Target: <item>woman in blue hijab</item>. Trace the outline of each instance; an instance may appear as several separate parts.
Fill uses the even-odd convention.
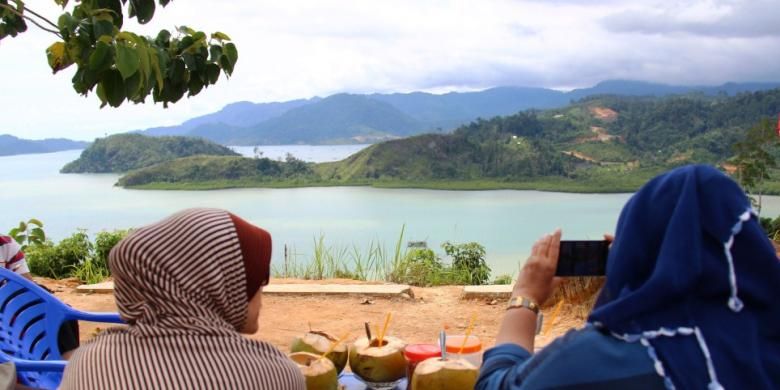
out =
[[[494,348],[486,351],[477,389],[525,389],[548,388],[585,389],[621,388],[672,389],[780,389],[780,263],[771,244],[761,228],[746,196],[736,183],[720,172],[709,166],[687,166],[670,171],[648,182],[626,204],[620,216],[607,264],[606,283],[584,329],[569,332],[536,354],[532,354],[537,309],[552,293],[561,231],[543,237],[535,244],[532,254],[521,272]]]

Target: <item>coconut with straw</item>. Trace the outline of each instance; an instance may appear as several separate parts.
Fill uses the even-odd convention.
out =
[[[366,337],[357,338],[350,349],[349,358],[350,367],[357,376],[366,382],[373,383],[391,383],[397,381],[405,376],[405,360],[403,354],[403,349],[406,344],[402,340],[388,335],[389,326],[392,318],[392,313],[387,313],[383,328],[375,327],[374,338],[371,337],[370,326],[366,323]]]

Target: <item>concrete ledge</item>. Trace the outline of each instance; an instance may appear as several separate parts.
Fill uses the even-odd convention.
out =
[[[95,284],[85,285],[81,285],[76,288],[77,292],[86,293],[113,293],[114,287],[114,283],[111,281],[105,282]]]
[[[280,295],[352,295],[363,296],[386,297],[401,297],[403,293],[413,298],[413,293],[409,285],[387,284],[368,285],[366,284],[271,284],[263,288],[263,294]]]
[[[461,297],[463,299],[506,299],[510,298],[513,287],[510,283],[510,285],[492,285],[470,286],[464,286]]]
[[[411,287],[409,285],[389,284],[378,284],[374,285],[364,284],[271,284],[263,288],[263,293],[273,295],[348,295],[382,297],[402,297],[403,293],[410,297],[414,297]],[[82,285],[77,287],[77,292],[90,293],[113,293],[114,287],[113,281],[89,285]]]

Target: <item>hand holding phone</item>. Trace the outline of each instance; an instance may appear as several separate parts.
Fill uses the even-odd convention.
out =
[[[576,276],[602,276],[606,274],[606,264],[610,242],[606,240],[586,241],[561,241],[560,245],[559,258],[555,276],[571,277]]]

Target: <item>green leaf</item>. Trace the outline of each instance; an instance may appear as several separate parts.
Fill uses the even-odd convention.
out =
[[[155,0],[130,0],[129,15],[132,19],[132,17],[136,16],[139,23],[145,24],[151,20],[154,14],[155,10]]]
[[[232,43],[228,43],[224,45],[224,52],[226,56],[227,56],[231,63],[231,68],[234,67],[237,62],[238,58],[238,54],[236,46]]]
[[[210,53],[210,57],[211,61],[215,62],[219,61],[219,59],[222,54],[222,47],[218,45],[211,45],[209,49]]]
[[[170,42],[171,34],[168,30],[162,29],[158,34],[155,40],[155,41],[159,47],[160,46],[164,48],[168,47]]]
[[[177,27],[177,31],[183,34],[191,35],[195,34],[195,30],[192,29],[187,26],[183,25]]]
[[[42,228],[36,227],[38,228],[34,228],[31,232],[31,238],[33,237],[36,239],[41,241],[45,240],[45,233]]]
[[[103,36],[108,36],[113,37],[114,33],[114,21],[113,17],[110,12],[105,11],[96,14],[92,18],[93,33],[95,38],[97,39]]]
[[[171,82],[175,84],[182,84],[185,80],[184,81],[185,69],[185,64],[183,60],[179,59],[174,59],[169,70],[170,78]]]
[[[49,65],[53,71],[55,73],[69,66],[73,63],[69,57],[66,50],[66,46],[64,42],[56,42],[48,47],[46,51],[47,58]]]
[[[139,90],[141,86],[141,77],[140,72],[135,72],[132,76],[128,78],[124,81],[125,87],[125,95],[129,100],[133,100],[138,94]]]
[[[232,74],[233,68],[233,66],[227,56],[223,54],[220,58],[220,64],[226,75],[228,77]]]
[[[140,64],[140,60],[136,49],[124,43],[117,42],[116,47],[116,66],[124,80],[130,77],[138,71]]]
[[[98,41],[94,50],[90,56],[88,64],[90,70],[97,72],[104,70],[110,67],[111,63],[112,63],[111,58],[112,60],[111,46],[102,41]]]
[[[74,32],[78,24],[78,22],[74,19],[70,13],[64,13],[58,18],[58,22],[57,24],[60,32],[63,36],[63,40],[68,40],[70,34]]]
[[[139,67],[141,75],[144,80],[144,85],[151,74],[151,65],[150,54],[148,44],[145,39],[140,37],[136,37],[136,48],[139,58]]]
[[[151,68],[157,83],[157,89],[162,90],[164,85],[163,78],[163,71],[161,67],[157,51],[150,51],[150,62]]]
[[[13,228],[9,231],[8,235],[12,237],[15,237],[20,231],[17,227]]]
[[[35,225],[39,227],[43,227],[43,223],[39,220],[35,218],[32,218],[28,220],[28,224],[30,224]]]
[[[192,96],[196,95],[202,90],[204,85],[202,81],[197,77],[191,77],[188,84],[188,89],[189,93],[188,96]]]
[[[220,73],[220,69],[218,65],[214,64],[207,64],[206,69],[208,80],[210,84],[215,84],[219,78]]]
[[[22,220],[19,224],[18,229],[21,231],[26,231],[27,229],[27,223],[26,223],[23,221]]]
[[[123,78],[121,73],[117,70],[112,69],[105,72],[104,76],[100,82],[99,85],[103,90],[107,103],[113,107],[119,107],[125,99],[125,91]]]
[[[221,32],[215,32],[211,34],[211,38],[215,40],[222,41],[230,41],[231,39],[229,36]]]
[[[54,0],[56,4],[61,6],[63,9],[67,6],[68,2],[68,0]]]
[[[25,234],[21,234],[14,237],[14,238],[17,242],[17,243],[21,245],[22,244],[26,241],[27,237]]]

